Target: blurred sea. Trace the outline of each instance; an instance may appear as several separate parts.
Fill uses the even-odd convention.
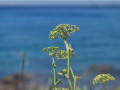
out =
[[[31,6],[26,7],[18,6],[0,6],[0,77],[10,74],[16,73],[21,71],[21,61],[22,57],[18,53],[23,52],[27,53],[27,58],[25,62],[25,72],[40,73],[52,73],[52,69],[51,64],[52,61],[48,54],[42,51],[43,47],[55,46],[59,46],[61,50],[62,49],[65,49],[64,43],[61,39],[55,40],[49,40],[49,32],[57,26],[57,25],[62,24],[74,24],[78,26],[80,30],[79,32],[72,34],[70,38],[68,40],[69,43],[71,43],[75,51],[76,56],[72,58],[72,64],[73,68],[76,72],[80,72],[81,70],[86,68],[91,65],[96,64],[102,65],[102,64],[106,65],[110,65],[116,68],[116,69],[120,69],[120,7],[89,7],[85,6],[81,7],[77,6],[76,7],[70,6],[66,7],[62,6]],[[66,62],[66,61],[62,60],[64,61],[57,60],[57,67],[60,68],[65,68]],[[59,69],[56,70],[59,71]]]

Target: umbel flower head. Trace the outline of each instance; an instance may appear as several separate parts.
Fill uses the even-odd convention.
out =
[[[52,47],[45,48],[42,50],[46,52],[50,54],[48,55],[55,56],[57,52],[59,49],[59,47],[52,46]]]
[[[68,52],[65,50],[58,50],[57,54],[56,55],[57,59],[63,59],[67,60],[68,56]],[[69,46],[70,58],[74,56],[75,55],[74,50],[71,46],[71,43]]]
[[[75,26],[77,25],[71,25],[71,26],[68,24],[61,24],[57,26],[56,27],[56,28],[51,31],[49,35],[49,37],[52,41],[54,39],[61,38],[65,39],[69,38],[71,33],[76,32],[80,29],[77,27]]]
[[[57,59],[62,59],[67,60],[68,52],[64,50],[59,50],[56,55]],[[70,52],[70,58],[74,56],[75,54],[72,52]]]
[[[98,83],[105,83],[111,80],[115,80],[115,78],[109,74],[100,74],[98,75],[94,78],[93,83],[94,85]]]

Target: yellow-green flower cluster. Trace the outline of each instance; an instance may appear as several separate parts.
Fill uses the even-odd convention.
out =
[[[56,55],[57,59],[65,59],[66,61],[67,57],[67,51],[63,50],[59,50]]]
[[[55,56],[57,52],[59,49],[59,47],[52,46],[52,47],[45,48],[42,50],[46,52],[50,54],[48,55]]]
[[[70,37],[70,33],[76,32],[80,29],[77,27],[75,26],[77,25],[71,25],[71,26],[68,24],[61,24],[57,26],[56,27],[56,28],[51,31],[49,35],[49,37],[51,40],[54,39],[61,38],[66,39]]]
[[[63,59],[67,60],[68,56],[68,52],[64,50],[59,50],[56,55],[57,59]],[[70,52],[70,58],[74,56],[75,55],[74,52]]]
[[[105,83],[111,80],[115,80],[115,78],[109,74],[100,74],[98,75],[94,78],[93,83],[94,85],[98,83]]]
[[[68,52],[65,50],[58,50],[57,54],[56,55],[57,59],[63,59],[67,60],[68,56]],[[70,58],[74,56],[75,55],[74,50],[71,45],[72,44],[69,44],[69,48]]]

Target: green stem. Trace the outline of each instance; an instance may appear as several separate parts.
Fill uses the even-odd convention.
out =
[[[90,90],[92,90],[92,84],[90,84]]]
[[[69,47],[66,39],[64,39],[65,47],[66,45],[66,50],[68,50],[68,46]]]
[[[53,64],[53,68],[54,78],[54,85],[56,89],[56,68],[54,56],[52,56],[53,61],[52,66]]]
[[[67,61],[68,60],[67,62],[68,64],[68,69],[67,73],[70,78],[70,56],[69,47],[66,39],[64,39],[64,44],[65,42],[66,49],[68,53]]]
[[[70,51],[68,49],[68,75],[70,78]]]
[[[103,83],[103,90],[107,90],[106,87],[106,83]]]
[[[70,67],[71,73],[74,80],[74,90],[76,90],[76,82],[77,80],[74,74],[71,66]]]
[[[74,90],[76,90],[76,83],[77,79],[75,77],[74,79]]]
[[[65,75],[68,80],[69,84],[71,89],[69,90],[74,90],[70,77],[66,74],[67,75]]]
[[[71,80],[69,78],[68,80],[71,90],[73,90],[73,86]]]
[[[74,80],[75,76],[73,72],[72,67],[70,65],[70,70],[73,78]]]
[[[66,47],[67,53],[68,51],[67,64],[68,65],[67,70],[68,80],[71,90],[73,90],[73,86],[70,78],[70,53],[68,44],[66,39],[64,39],[64,42]]]

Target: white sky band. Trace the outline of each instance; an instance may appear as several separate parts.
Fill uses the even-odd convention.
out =
[[[97,5],[95,4],[100,5],[106,5],[107,3],[107,5],[111,4],[114,5],[112,4],[119,5],[120,5],[120,0],[0,0],[0,5],[89,5],[93,4]]]

